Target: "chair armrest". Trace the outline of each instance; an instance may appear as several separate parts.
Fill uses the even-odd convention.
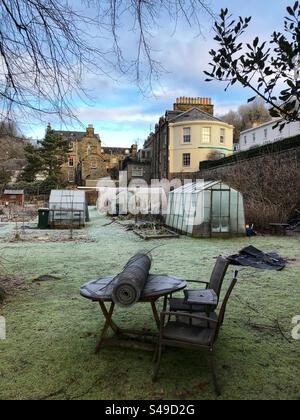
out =
[[[209,322],[213,323],[217,325],[219,321],[208,317],[196,315],[196,314],[180,312],[180,314],[177,312],[173,312],[167,311],[161,313],[161,326],[163,326],[165,321],[165,318],[168,316],[176,316],[180,315],[181,318],[182,316],[191,319],[195,319]]]

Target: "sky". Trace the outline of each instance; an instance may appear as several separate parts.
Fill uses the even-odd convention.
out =
[[[202,29],[202,35],[198,34],[196,28],[190,28],[184,21],[180,22],[174,34],[174,24],[170,24],[166,19],[162,21],[159,27],[154,30],[152,41],[154,58],[161,63],[164,69],[158,81],[153,84],[152,93],[143,94],[135,83],[124,77],[117,76],[113,78],[91,75],[87,69],[84,79],[84,86],[90,93],[92,98],[86,101],[74,99],[74,110],[82,125],[75,123],[66,126],[56,119],[50,120],[53,128],[60,129],[82,130],[87,124],[93,124],[102,141],[103,145],[114,147],[128,147],[137,141],[141,148],[144,141],[157,122],[167,109],[171,109],[177,97],[181,96],[202,97],[211,97],[215,106],[215,115],[222,115],[231,110],[235,110],[241,105],[247,103],[247,99],[254,94],[236,85],[225,93],[223,83],[217,82],[205,82],[204,70],[208,70],[210,61],[209,50],[217,46],[214,40],[213,21],[208,15],[203,14],[201,19]],[[211,7],[218,14],[222,6],[227,7],[234,16],[252,16],[252,20],[249,30],[243,39],[250,41],[258,35],[263,39],[269,39],[274,30],[282,30],[286,7],[294,4],[293,0],[251,0],[247,1],[233,0],[211,0]],[[19,126],[22,132],[33,139],[42,138],[44,134],[46,122],[35,121],[25,122],[20,122]],[[136,47],[136,40],[125,24],[122,37],[124,51],[128,53]]]

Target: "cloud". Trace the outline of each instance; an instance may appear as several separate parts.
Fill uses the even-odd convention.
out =
[[[86,107],[81,107],[77,109],[77,114],[81,121],[87,121],[102,122],[119,123],[123,123],[135,125],[143,125],[151,123],[159,118],[159,114],[148,114],[146,110],[141,107],[137,106],[129,106],[125,107],[110,108],[96,107],[92,108]]]
[[[206,83],[203,71],[208,69],[210,60],[209,50],[216,47],[210,20],[205,21],[204,36],[194,37],[197,33],[196,29],[181,22],[178,27],[176,33],[172,36],[173,26],[165,19],[162,26],[154,31],[152,41],[154,58],[162,64],[165,70],[158,83],[154,81],[153,90],[153,95],[146,98],[141,94],[137,86],[132,83],[129,76],[117,76],[113,74],[111,78],[103,75],[96,75],[86,70],[84,85],[91,97],[90,103],[84,104],[79,99],[74,102],[77,116],[84,124],[93,123],[106,144],[113,146],[123,145],[128,146],[136,138],[146,138],[150,130],[167,109],[171,109],[177,97],[184,96],[199,97],[212,97],[217,115],[223,115],[231,109],[235,110],[252,95],[250,91],[236,85],[224,93],[225,84],[217,82]],[[268,39],[273,31],[282,27],[282,20],[285,8],[290,1],[280,0],[272,3],[272,14],[268,2],[263,2],[256,0],[246,3],[237,2],[232,0],[221,0],[212,4],[217,11],[226,5],[235,16],[253,16],[253,20],[249,29],[244,38],[247,42],[257,35],[262,39]],[[124,30],[121,42],[129,56],[136,50],[136,38]],[[44,133],[45,126],[41,126],[34,131]],[[52,121],[53,125],[60,126],[59,122]],[[73,130],[77,127],[67,127]]]

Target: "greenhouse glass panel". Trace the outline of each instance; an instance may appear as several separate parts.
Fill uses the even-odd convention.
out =
[[[230,211],[231,215],[230,222],[231,231],[234,232],[238,232],[238,217],[239,219],[238,210],[238,192],[234,190],[231,190],[230,207]]]
[[[222,190],[221,193],[221,207],[220,211],[221,227],[221,232],[230,232],[230,191],[226,191]]]
[[[219,181],[207,181],[209,182],[189,183],[169,194],[170,206],[169,204],[170,214],[166,221],[168,225],[195,237],[203,237],[239,235],[245,235],[245,222],[243,196],[238,192],[227,185]]]

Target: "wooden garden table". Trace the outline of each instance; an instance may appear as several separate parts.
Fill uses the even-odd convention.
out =
[[[126,340],[121,340],[120,336],[125,335],[146,337],[147,336],[158,337],[158,331],[156,334],[147,330],[121,329],[113,319],[115,304],[112,299],[113,281],[114,277],[107,277],[86,283],[80,290],[80,295],[94,302],[98,302],[105,319],[105,323],[101,333],[100,339],[96,348],[96,353],[98,353],[102,347],[116,345],[128,348],[141,348],[153,351],[154,347],[148,344]],[[159,299],[164,297],[164,311],[166,311],[168,296],[186,288],[187,284],[184,280],[164,275],[150,275],[142,294],[141,298],[138,303],[150,303],[156,325],[159,331],[160,323],[160,317],[156,306]],[[106,336],[110,328],[116,334],[117,339],[109,338]]]

